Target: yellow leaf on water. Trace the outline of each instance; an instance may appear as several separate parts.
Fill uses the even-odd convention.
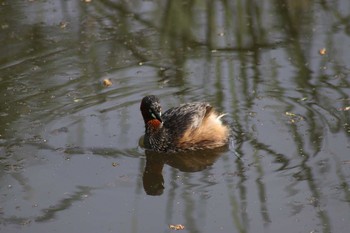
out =
[[[104,79],[102,83],[104,85],[102,86],[108,87],[112,86],[113,83],[112,82],[110,79]]]
[[[185,228],[183,225],[179,224],[175,225],[169,225],[169,228],[173,230],[184,230]]]
[[[323,48],[319,50],[319,54],[321,55],[325,55],[327,51],[326,48]]]

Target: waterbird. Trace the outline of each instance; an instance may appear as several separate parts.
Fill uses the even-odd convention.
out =
[[[229,140],[229,127],[222,122],[222,117],[226,114],[218,114],[212,106],[206,102],[200,102],[186,103],[179,106],[171,108],[162,114],[159,98],[154,95],[144,96],[141,102],[140,108],[145,124],[145,134],[143,140],[144,148],[157,152],[173,152],[190,150],[211,149],[221,147],[227,144]]]

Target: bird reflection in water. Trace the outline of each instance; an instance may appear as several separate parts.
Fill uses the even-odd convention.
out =
[[[165,164],[177,169],[183,172],[197,172],[201,171],[214,164],[223,152],[227,151],[227,147],[218,148],[209,150],[190,151],[174,153],[160,153],[146,150],[146,164],[145,169],[143,175],[143,184],[145,192],[149,195],[162,195],[164,188],[164,179],[162,173],[163,168]]]

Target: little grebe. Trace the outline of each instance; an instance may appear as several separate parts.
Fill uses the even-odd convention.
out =
[[[155,95],[143,97],[140,108],[145,124],[144,146],[148,149],[160,152],[172,152],[186,150],[209,149],[215,148],[223,146],[228,142],[229,136],[229,130],[227,126],[222,123],[221,118],[225,114],[219,115],[209,103],[197,102],[184,104],[177,107],[172,108],[161,114],[161,108],[159,100]]]

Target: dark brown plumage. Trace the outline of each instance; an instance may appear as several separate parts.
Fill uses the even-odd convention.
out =
[[[221,118],[223,115],[218,114],[209,103],[201,102],[188,103],[170,109],[162,114],[159,100],[155,95],[143,97],[140,108],[145,124],[144,146],[148,149],[160,152],[171,152],[185,150],[210,149],[223,146],[228,142],[229,134],[229,130],[227,126],[222,123]]]

